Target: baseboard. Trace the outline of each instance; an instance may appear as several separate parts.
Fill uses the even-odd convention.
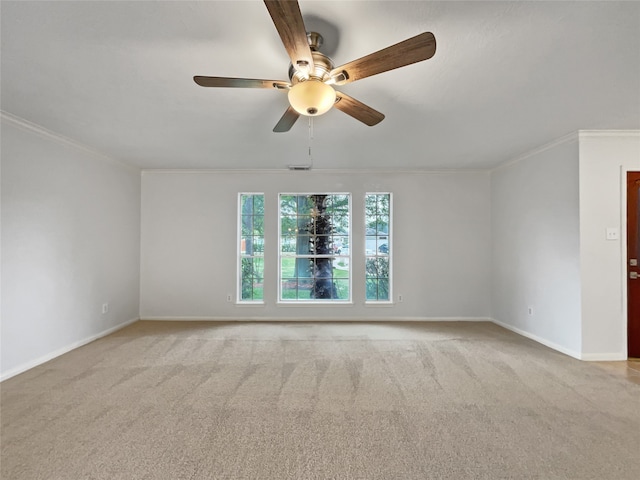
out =
[[[495,319],[490,320],[496,324],[506,329],[537,342],[559,352],[580,360],[584,360],[581,353],[568,349],[567,348],[531,333],[518,328]]]
[[[117,331],[139,320],[139,318],[134,318],[110,328],[97,334],[78,341],[54,351],[48,354],[14,368],[4,373],[0,377],[0,383],[10,378],[51,360],[66,353]]]
[[[384,317],[380,318],[364,317],[334,317],[326,318],[300,317],[288,318],[280,316],[276,317],[267,317],[263,316],[253,317],[249,316],[237,317],[190,316],[145,316],[140,318],[141,321],[200,321],[223,322],[312,322],[316,321],[319,322],[494,322],[493,319],[485,317]]]
[[[567,355],[582,361],[623,361],[627,360],[627,356],[626,352],[602,353],[588,353],[576,352],[541,337],[499,321],[495,319],[490,319],[493,323],[539,343]]]
[[[597,353],[593,354],[587,353],[583,353],[581,356],[581,360],[588,361],[626,361],[628,358],[626,352],[617,352],[615,353]]]
[[[627,359],[626,352],[603,353],[583,354],[569,349],[531,333],[492,318],[484,317],[408,317],[374,318],[368,317],[320,318],[316,319],[310,318],[254,317],[240,317],[184,316],[147,316],[143,318],[134,318],[103,331],[99,333],[56,350],[48,354],[14,368],[4,373],[0,377],[1,382],[51,360],[66,353],[117,331],[137,321],[182,321],[241,322],[251,321],[260,322],[295,322],[304,321],[335,322],[490,322],[537,342],[559,352],[583,361],[623,361]]]

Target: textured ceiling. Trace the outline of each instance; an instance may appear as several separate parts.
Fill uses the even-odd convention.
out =
[[[312,150],[316,169],[447,169],[491,167],[578,129],[640,129],[640,2],[555,2],[299,1],[308,30],[318,30],[325,38],[325,51],[337,66],[425,31],[434,32],[438,47],[433,59],[346,85],[341,90],[387,115],[378,126],[368,127],[335,109],[314,120]],[[262,1],[147,2],[139,1],[16,2],[1,1],[1,107],[4,112],[36,124],[110,156],[144,168],[278,169],[308,162],[309,124],[303,116],[287,134],[273,134],[272,129],[287,107],[286,93],[274,90],[201,88],[192,81],[193,74],[287,80],[288,58]]]

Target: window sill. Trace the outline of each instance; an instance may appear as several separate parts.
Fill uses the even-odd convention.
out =
[[[351,301],[290,301],[278,301],[277,306],[291,307],[304,306],[316,306],[341,307],[348,306],[352,307],[355,304]]]
[[[362,304],[366,307],[394,307],[396,304],[396,302],[390,301],[382,301],[378,302],[365,302]]]

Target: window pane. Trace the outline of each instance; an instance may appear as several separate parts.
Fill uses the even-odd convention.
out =
[[[318,255],[329,255],[333,253],[332,246],[331,237],[328,235],[317,235],[309,239],[310,245],[310,253]]]
[[[285,195],[280,195],[280,210],[282,214],[287,215],[295,215],[297,212],[297,204],[295,196]]]
[[[389,210],[389,203],[390,195],[386,194],[381,194],[383,195],[376,195],[377,199],[377,211],[378,215],[387,215],[390,213]]]
[[[255,237],[249,236],[245,237],[243,237],[241,241],[241,245],[242,255],[251,256],[255,255]]]
[[[289,253],[294,254],[296,250],[296,238],[294,237],[284,236],[285,237],[281,237],[281,243],[280,241],[281,248],[281,252],[284,253]]]
[[[243,236],[245,236],[252,235],[253,231],[253,216],[242,215],[242,224],[241,231]]]
[[[343,248],[348,248],[348,244],[345,236],[333,236],[332,239],[331,243],[334,255],[335,254],[341,254]]]
[[[256,300],[263,300],[263,284],[261,283],[254,282],[253,291],[253,299]]]
[[[310,249],[311,247],[311,241],[310,243],[311,237],[306,234],[299,234],[297,238],[296,249],[296,253],[300,255],[308,255],[312,253]]]
[[[376,214],[377,208],[377,196],[375,195],[367,195],[365,199],[365,210],[367,217],[373,216]]]
[[[304,232],[308,233],[315,232],[314,224],[312,221],[312,215],[308,213],[303,214],[299,214],[297,222],[298,222],[298,228],[300,232]]]
[[[376,230],[378,234],[384,234],[388,233],[389,221],[389,217],[387,216],[379,216],[377,217],[376,218]]]
[[[262,258],[254,258],[253,261],[253,274],[254,278],[260,281],[263,279],[264,275],[264,259]]]
[[[368,278],[366,281],[366,299],[369,300],[378,300],[377,288],[378,286],[378,280],[376,279],[372,279]]]
[[[242,280],[241,297],[242,300],[252,300],[253,298],[253,292],[252,279],[250,278],[243,278]]]
[[[296,259],[292,257],[290,258],[281,258],[281,278],[286,279],[294,278]]]
[[[383,278],[389,278],[389,262],[388,258],[380,257],[377,258],[378,272],[378,277]]]
[[[349,279],[339,279],[335,281],[336,292],[338,298],[344,300],[349,300]]]
[[[369,236],[369,234],[366,238],[365,253],[368,255],[374,255],[376,251],[377,247],[377,240],[376,236]]]
[[[349,195],[332,195],[331,198],[331,212],[341,212],[344,214],[348,214],[349,210]]]
[[[283,279],[281,283],[281,295],[283,299],[297,299],[297,280],[294,278],[289,278],[287,279]]]
[[[378,263],[375,258],[367,258],[366,264],[366,268],[367,278],[378,278]]]
[[[316,203],[311,199],[304,196],[298,196],[296,206],[297,204],[297,214],[300,216],[305,216],[309,217]]]
[[[314,268],[312,259],[306,258],[296,258],[295,262],[295,266],[294,275],[298,278],[308,283],[313,277]]]
[[[286,235],[296,235],[298,227],[297,222],[297,217],[289,215],[282,215],[281,218],[281,235],[285,236]]]
[[[263,195],[258,195],[253,197],[254,204],[253,209],[253,213],[260,216],[264,215],[264,199]]]
[[[388,301],[389,299],[389,280],[386,278],[382,278],[378,279],[378,300],[383,300]]]
[[[255,236],[257,237],[253,237],[253,254],[256,256],[263,256],[264,254],[264,237],[260,236],[260,237]]]
[[[262,236],[264,235],[264,218],[260,216],[255,216],[253,222],[253,235]]]

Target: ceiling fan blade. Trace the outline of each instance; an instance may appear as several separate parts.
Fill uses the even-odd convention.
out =
[[[224,87],[247,88],[264,88],[287,89],[292,85],[289,82],[276,80],[249,79],[245,78],[212,77],[206,76],[194,76],[193,79],[199,85],[205,87]]]
[[[313,59],[307,38],[307,34],[298,2],[293,0],[263,0],[266,6],[293,65],[297,67],[304,68],[313,69]]]
[[[429,59],[436,53],[436,41],[434,36],[431,32],[426,32],[376,52],[333,69],[330,73],[330,77],[335,78],[338,86],[391,70]]]
[[[290,105],[284,114],[273,129],[273,132],[281,133],[288,132],[300,116]]]
[[[334,105],[335,108],[347,114],[369,126],[373,126],[381,122],[385,118],[384,114],[379,112],[359,101],[341,92],[336,92],[336,102]]]

